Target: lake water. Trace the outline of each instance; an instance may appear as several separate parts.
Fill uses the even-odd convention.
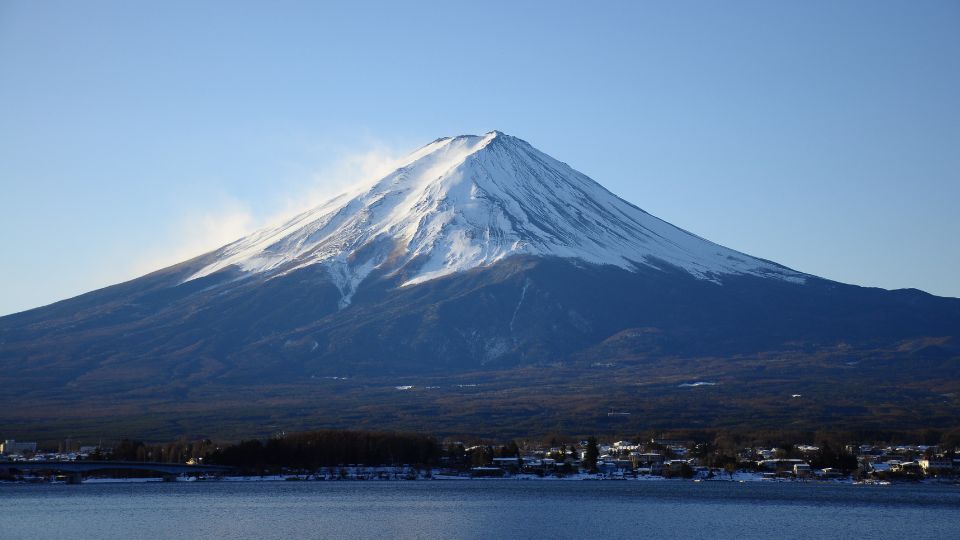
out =
[[[960,487],[921,485],[866,486],[831,484],[694,482],[566,481],[435,481],[405,482],[233,482],[125,484],[0,484],[0,538],[350,538],[620,538],[635,537],[698,538],[784,537],[789,538],[960,538]]]

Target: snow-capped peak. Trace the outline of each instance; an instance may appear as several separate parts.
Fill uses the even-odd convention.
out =
[[[493,263],[514,255],[547,256],[578,259],[588,263],[615,265],[632,271],[642,265],[655,267],[676,266],[699,278],[719,282],[723,275],[748,274],[802,282],[804,276],[787,268],[731,250],[679,229],[618,198],[593,180],[532,147],[523,140],[495,131],[480,136],[470,135],[437,139],[406,156],[397,169],[353,195],[341,195],[276,227],[259,231],[214,252],[215,260],[188,278],[199,278],[233,266],[250,273],[286,273],[309,265],[324,264],[343,295],[341,306],[347,305],[358,284],[374,269],[396,272],[403,269],[406,286]]]

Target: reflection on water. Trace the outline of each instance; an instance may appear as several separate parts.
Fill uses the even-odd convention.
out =
[[[426,481],[418,482],[294,482],[43,485],[0,484],[0,536],[7,538],[368,538],[458,538],[709,537],[713,538],[770,537],[955,538],[960,524],[960,488],[953,486],[901,485],[878,487],[844,485],[704,482],[477,481]]]

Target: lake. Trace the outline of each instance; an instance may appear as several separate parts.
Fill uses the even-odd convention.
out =
[[[0,538],[42,538],[558,538],[697,537],[724,538],[760,537],[957,538],[960,530],[960,487],[927,485],[859,486],[838,484],[653,481],[434,481],[406,482],[195,482],[120,484],[0,484]]]

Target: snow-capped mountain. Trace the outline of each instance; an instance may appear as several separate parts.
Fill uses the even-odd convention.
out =
[[[606,424],[610,430],[639,432],[657,418],[701,427],[706,417],[735,423],[762,418],[767,426],[801,425],[814,429],[858,415],[889,428],[892,409],[907,422],[921,414],[946,426],[958,416],[960,388],[960,299],[935,297],[916,290],[887,291],[837,283],[730,250],[671,225],[616,197],[591,179],[516,138],[495,133],[439,139],[415,151],[387,176],[287,221],[190,260],[126,282],[40,308],[0,318],[0,426],[59,426],[65,436],[84,426],[95,436],[124,436],[133,425],[169,435],[191,422],[198,433],[258,423],[255,429],[283,429],[286,425],[394,428],[460,433],[523,428],[528,435],[551,426],[586,434],[608,420],[607,411],[635,411],[629,428]],[[814,398],[800,404],[791,394]],[[690,381],[717,382],[695,388]]]
[[[404,286],[491,264],[516,255],[559,257],[634,270],[643,266],[658,268],[668,265],[679,268],[700,279],[718,282],[723,275],[738,274],[760,276],[803,283],[802,273],[725,248],[676,227],[615,196],[593,180],[517,138],[495,131],[479,136],[443,137],[413,152],[390,174],[352,195],[341,195],[274,228],[260,231],[216,251],[214,260],[189,277],[194,280],[235,265],[250,274],[291,272],[310,265],[323,265],[342,293],[341,306],[347,305],[357,287],[373,269],[384,269],[391,273],[404,272]]]

